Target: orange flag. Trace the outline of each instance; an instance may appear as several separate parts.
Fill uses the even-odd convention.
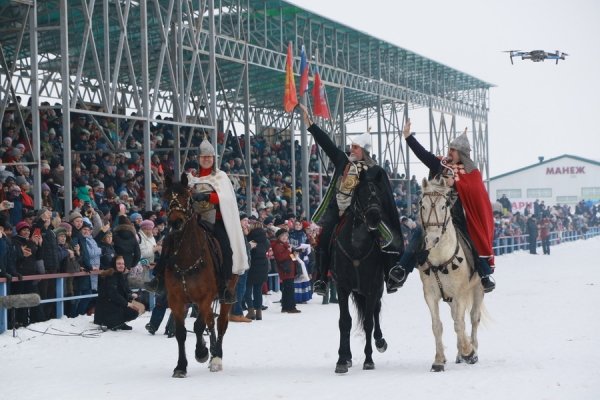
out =
[[[286,112],[292,112],[295,107],[298,103],[297,95],[294,76],[293,71],[292,62],[293,64],[292,43],[289,41],[288,48],[286,66],[285,88],[284,97],[284,108]]]

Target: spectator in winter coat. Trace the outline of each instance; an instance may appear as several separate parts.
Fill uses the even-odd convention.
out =
[[[42,240],[41,236],[35,235],[30,239],[31,226],[27,222],[21,221],[16,225],[15,229],[17,234],[13,239],[14,247],[16,255],[16,272],[24,276],[37,275],[37,269],[36,264],[41,258],[40,244]],[[25,326],[32,322],[39,322],[44,320],[43,311],[41,306],[30,308],[22,308],[17,310],[16,317],[17,321],[21,326]],[[37,293],[37,286],[34,281],[20,281],[18,282],[13,282],[11,294],[24,294]]]
[[[536,250],[536,246],[538,234],[537,221],[535,214],[529,217],[527,224],[527,230],[530,254],[537,254]]]
[[[113,267],[106,270],[101,273],[99,281],[98,296],[94,319],[94,323],[105,326],[112,330],[132,330],[131,326],[127,325],[126,322],[136,319],[139,315],[139,310],[132,302],[137,296],[130,291],[126,278],[124,274],[126,269],[124,257],[118,254],[113,260]]]
[[[125,261],[126,268],[130,269],[137,265],[140,260],[141,256],[139,242],[137,233],[133,225],[126,216],[118,216],[118,225],[113,230],[113,243],[116,255],[122,255]]]
[[[297,313],[302,312],[297,309],[294,294],[294,279],[296,275],[296,267],[289,243],[289,235],[286,229],[280,228],[276,233],[276,238],[271,243],[275,260],[277,264],[277,268],[281,282],[282,292],[281,304],[283,313]]]
[[[33,229],[35,233],[38,228],[42,238],[41,249],[40,249],[44,267],[44,272],[50,274],[58,273],[60,265],[58,248],[56,236],[51,226],[51,211],[42,208],[33,224]],[[37,284],[41,299],[56,298],[56,283],[52,280],[42,280]],[[55,317],[55,310],[56,308],[54,303],[49,303],[44,305],[45,316],[50,319]]]
[[[245,300],[249,310],[247,317],[251,319],[252,315],[250,310],[254,310],[254,317],[257,321],[262,319],[262,288],[263,284],[267,279],[270,267],[270,263],[267,257],[267,253],[270,247],[270,242],[267,237],[266,232],[262,224],[255,220],[250,220],[248,227],[249,232],[247,238],[252,247],[250,261],[250,268],[247,272],[248,276],[246,284],[247,286]]]

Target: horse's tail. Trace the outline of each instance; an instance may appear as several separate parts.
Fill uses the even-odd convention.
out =
[[[366,307],[366,297],[361,295],[356,292],[352,292],[352,297],[354,302],[358,317],[357,322],[359,329],[364,330],[364,324],[367,312]]]

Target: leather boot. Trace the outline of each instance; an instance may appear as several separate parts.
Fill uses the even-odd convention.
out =
[[[228,281],[225,288],[222,290],[220,290],[219,297],[219,302],[226,304],[233,304],[237,302],[236,295],[236,286],[239,276],[235,274],[233,274]]]
[[[255,320],[256,318],[256,313],[254,308],[248,308],[248,313],[247,311],[246,318],[247,318],[251,320]]]
[[[255,319],[258,320],[262,320],[262,309],[256,309],[255,312]]]

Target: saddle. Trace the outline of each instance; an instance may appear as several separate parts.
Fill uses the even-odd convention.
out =
[[[204,231],[206,239],[209,244],[210,253],[214,264],[218,269],[223,263],[223,256],[220,244],[216,239],[214,235],[214,225],[207,221],[199,217],[198,216],[197,220],[199,227]]]

